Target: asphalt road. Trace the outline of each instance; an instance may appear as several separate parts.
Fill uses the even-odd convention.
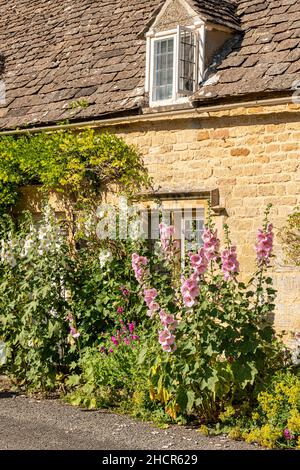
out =
[[[249,449],[254,450],[259,448],[242,442],[232,441],[225,437],[206,437],[202,435],[195,429],[177,426],[172,426],[166,430],[160,429],[149,423],[144,423],[127,416],[118,415],[105,411],[87,411],[65,404],[58,400],[38,400],[12,394],[8,392],[0,392],[0,450],[84,450],[186,450],[220,450],[225,449],[236,450]]]

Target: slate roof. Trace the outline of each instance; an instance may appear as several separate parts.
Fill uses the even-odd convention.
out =
[[[143,95],[145,68],[145,37],[138,37],[164,1],[156,0],[0,0],[0,49],[5,58],[5,70],[3,78],[6,84],[6,98],[7,108],[0,107],[0,127],[14,127],[26,123],[44,123],[72,119],[92,118],[102,114],[130,110],[136,107]],[[81,106],[76,108],[77,101],[81,101]],[[86,102],[91,104],[84,108]]]
[[[212,23],[217,23],[240,31],[240,21],[238,16],[236,12],[237,8],[236,1],[212,0],[187,0],[187,1],[193,9]]]
[[[259,95],[265,93],[278,93],[287,92],[292,94],[292,88],[295,81],[300,80],[300,0],[238,0],[238,6],[237,13],[241,21],[241,27],[244,33],[242,37],[237,35],[233,40],[228,43],[221,53],[215,58],[215,62],[211,68],[207,84],[195,96],[202,101],[215,98],[236,97],[251,94]]]
[[[143,103],[145,66],[145,39],[142,33],[148,28],[163,4],[165,0],[62,0],[0,0],[0,78],[6,82],[6,106],[0,105],[0,128],[13,128],[27,124],[40,125],[67,120],[82,120],[118,114],[139,113]],[[239,23],[244,33],[237,33],[234,43],[229,44],[210,73],[214,76],[217,69],[218,83],[204,87],[206,97],[198,93],[195,98],[200,100],[221,99],[228,96],[242,95],[257,92],[289,90],[293,82],[300,77],[300,0],[238,0],[237,11],[235,2],[218,0],[186,0],[209,20],[239,29]]]

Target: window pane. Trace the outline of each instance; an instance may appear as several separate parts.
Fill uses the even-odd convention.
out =
[[[173,84],[174,68],[173,64],[174,56],[174,38],[172,38],[159,40],[154,42],[154,55],[153,86],[153,90],[152,97],[153,101],[158,101],[170,99],[172,98],[173,90]]]
[[[196,43],[195,36],[194,32],[190,32],[183,29],[180,33],[179,61],[179,90],[184,93],[185,92],[189,93],[194,91],[196,87]]]

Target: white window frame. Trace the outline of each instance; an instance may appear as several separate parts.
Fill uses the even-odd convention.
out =
[[[205,26],[205,22],[198,23],[187,27],[178,25],[175,29],[159,32],[149,31],[146,35],[147,42],[146,49],[146,71],[145,90],[149,95],[149,106],[152,107],[166,106],[170,105],[186,103],[189,101],[189,93],[185,96],[178,92],[179,80],[178,74],[179,68],[179,49],[180,31],[184,30],[194,32],[196,35],[196,40],[198,43],[196,49],[196,84],[200,83],[203,77],[204,69],[204,60]],[[173,64],[174,68],[173,79],[173,85],[172,98],[165,100],[153,100],[154,65],[154,43],[159,40],[174,38],[174,51]]]

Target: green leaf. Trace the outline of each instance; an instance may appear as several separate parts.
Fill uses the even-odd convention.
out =
[[[235,383],[239,385],[239,387],[243,389],[249,384],[253,384],[255,378],[258,372],[258,371],[254,362],[247,362],[243,363],[235,362],[232,365],[232,370],[234,375]]]
[[[192,390],[187,390],[187,411],[191,412],[194,406],[195,400],[195,392]]]

